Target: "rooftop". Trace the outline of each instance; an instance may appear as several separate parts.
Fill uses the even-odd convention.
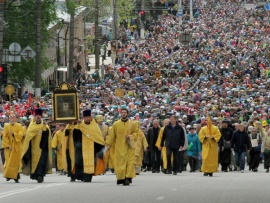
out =
[[[65,0],[59,0],[55,3],[57,7],[57,12],[56,10],[58,20],[63,20],[64,22],[68,22],[69,24],[70,20],[70,15],[67,11],[66,3]],[[88,9],[86,8],[88,7],[80,6],[76,8],[75,19],[76,17],[77,16]],[[57,23],[58,22],[53,22],[48,26],[48,30],[49,29],[56,25]]]

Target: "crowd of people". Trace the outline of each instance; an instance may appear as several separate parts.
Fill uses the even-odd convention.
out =
[[[169,174],[185,171],[189,162],[191,172],[199,170],[210,176],[218,170],[218,162],[221,166],[221,171],[237,170],[244,172],[246,155],[250,170],[257,172],[259,164],[263,161],[265,169],[269,172],[270,136],[269,126],[270,122],[270,96],[269,91],[270,71],[269,62],[270,58],[269,39],[270,27],[268,13],[262,8],[246,10],[242,1],[231,0],[227,1],[208,1],[206,6],[199,5],[199,17],[191,21],[185,21],[179,26],[178,17],[170,14],[163,14],[156,20],[149,18],[144,40],[139,39],[139,30],[129,27],[127,23],[121,24],[119,31],[119,36],[126,36],[119,40],[117,53],[114,61],[104,69],[104,77],[89,75],[85,72],[80,72],[78,89],[80,93],[80,101],[82,116],[84,111],[91,110],[92,118],[101,118],[102,126],[110,126],[114,131],[107,129],[109,140],[105,139],[107,154],[119,153],[117,159],[108,158],[109,168],[122,171],[117,174],[118,183],[127,185],[132,182],[133,172],[139,174],[141,165],[146,170],[150,170],[154,173],[162,171]],[[51,118],[52,101],[48,100],[31,102],[24,100],[12,102],[2,101],[0,122],[2,127],[11,120],[10,116],[12,109],[16,114],[16,121],[28,126],[33,118],[34,109],[39,107],[43,108],[43,116],[47,119]],[[121,154],[115,145],[118,130],[122,134],[136,134],[136,139],[140,133],[140,143],[136,143],[139,147],[133,153],[132,136],[127,138],[132,148],[125,148],[125,154]],[[123,108],[128,109],[129,121],[136,122],[140,130],[128,133],[114,126],[124,124],[127,118],[122,118],[122,112]],[[134,159],[136,167],[129,165],[129,177],[124,177],[125,171],[119,169],[123,164],[123,159]],[[192,35],[191,42],[187,45],[181,44],[179,39],[181,32],[186,32]],[[180,130],[177,136],[171,136],[176,130]],[[100,145],[94,153],[102,151]],[[84,175],[80,174],[80,179],[84,180]],[[98,137],[96,143],[101,144]],[[78,140],[78,148],[82,141]],[[79,157],[83,157],[81,149]],[[116,94],[120,89],[121,95]],[[85,177],[89,181],[92,177]]]

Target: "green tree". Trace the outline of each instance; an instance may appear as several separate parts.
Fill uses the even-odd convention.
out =
[[[99,15],[100,19],[108,17],[112,15],[112,0],[99,0]],[[87,21],[92,22],[94,22],[95,19],[94,14],[94,5],[95,1],[93,0],[79,0],[78,3],[80,5],[85,6],[89,8],[89,12]]]
[[[117,0],[117,13],[121,19],[126,19],[124,18],[130,17],[133,7],[132,0]]]
[[[87,35],[89,36],[86,36],[86,46],[88,50],[88,54],[90,54],[94,53],[94,45],[93,41],[95,37],[96,36],[91,35]]]
[[[76,7],[78,6],[76,1],[72,0],[66,0],[66,3],[67,11],[70,15],[71,14],[75,15]]]
[[[35,23],[36,7],[35,0],[28,0],[20,1],[20,3],[15,3],[15,1],[9,0],[5,1],[4,32],[4,48],[8,48],[11,43],[16,42],[20,44],[23,50],[26,46],[30,46],[35,51],[35,42],[36,38]],[[46,57],[44,53],[48,44],[49,40],[54,37],[48,28],[50,24],[56,22],[56,11],[55,0],[43,0],[42,3],[41,24],[42,28],[41,33],[41,41],[42,59],[41,57],[42,69],[44,70],[50,67],[51,65]],[[12,81],[16,81],[20,83],[20,84],[24,84],[25,79],[28,80],[33,81],[35,76],[35,58],[27,61],[22,58],[20,63],[9,62],[9,79]]]

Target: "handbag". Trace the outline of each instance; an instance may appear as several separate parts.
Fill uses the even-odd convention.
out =
[[[231,149],[231,143],[227,144],[229,143],[226,143],[226,141],[223,137],[223,143],[224,149]]]

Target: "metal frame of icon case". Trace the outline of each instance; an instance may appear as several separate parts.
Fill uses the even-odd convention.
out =
[[[52,117],[54,122],[62,122],[77,121],[79,118],[80,113],[78,96],[78,92],[76,88],[65,82],[58,87],[54,88],[52,97],[53,105],[53,113]]]

